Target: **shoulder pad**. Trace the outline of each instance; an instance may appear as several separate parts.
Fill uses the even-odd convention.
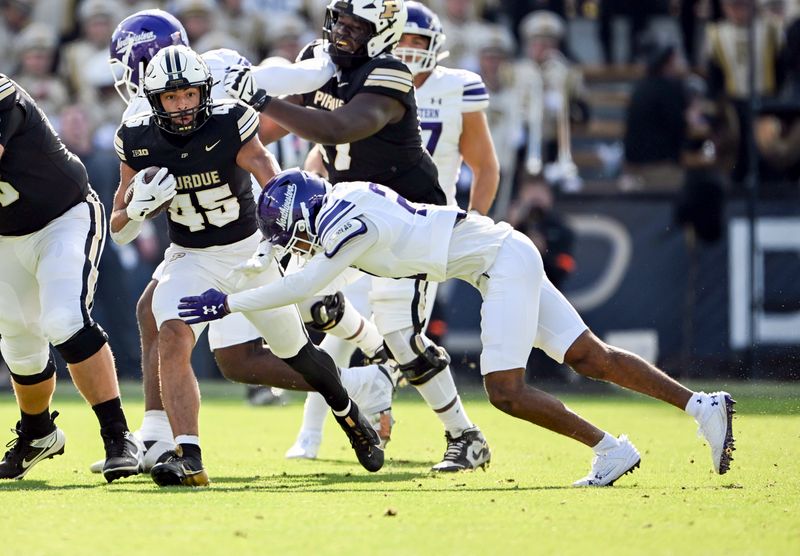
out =
[[[129,117],[123,121],[122,126],[128,128],[133,128],[138,127],[145,126],[149,125],[152,117],[152,112],[143,112],[134,114]]]
[[[0,110],[6,110],[12,108],[16,102],[16,95],[17,91],[14,82],[3,74],[0,74]]]
[[[356,217],[347,220],[339,224],[333,229],[326,233],[323,246],[326,257],[331,258],[347,243],[367,231],[367,225],[360,219]]]
[[[320,38],[310,42],[305,46],[303,48],[297,56],[295,61],[298,62],[300,61],[314,58],[314,48],[322,44],[323,40]]]
[[[217,115],[222,114],[226,114],[232,110],[239,102],[238,100],[234,99],[214,99],[212,106],[211,113]]]

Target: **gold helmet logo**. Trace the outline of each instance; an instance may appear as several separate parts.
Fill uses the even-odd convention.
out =
[[[391,19],[395,14],[399,12],[401,8],[398,6],[398,2],[395,0],[386,0],[383,4],[384,9],[378,18],[383,19]]]

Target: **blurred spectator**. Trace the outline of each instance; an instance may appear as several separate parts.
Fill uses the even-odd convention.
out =
[[[632,63],[639,55],[639,46],[642,34],[646,29],[650,18],[654,15],[666,12],[666,8],[669,2],[652,0],[601,0],[600,5],[599,35],[605,63],[610,64],[616,63],[614,36],[614,20],[619,17],[624,17],[628,23],[627,62]]]
[[[481,21],[478,17],[481,2],[473,2],[469,0],[442,0],[437,4],[433,4],[434,11],[438,14],[446,37],[446,44],[450,56],[441,63],[445,66],[466,69],[477,72],[478,64],[478,54],[475,45],[475,38],[486,32],[487,23]]]
[[[83,78],[83,71],[86,63],[99,53],[108,59],[108,46],[111,35],[116,24],[122,17],[122,7],[117,0],[84,0],[78,9],[79,37],[63,46],[60,73],[66,81],[72,94],[82,102],[87,103],[93,100],[91,86],[87,84]]]
[[[231,49],[236,51],[248,60],[252,60],[255,56],[254,52],[247,48],[246,44],[233,36],[223,31],[215,30],[205,34],[197,41],[191,43],[192,48],[198,52],[203,53],[213,50],[223,48]]]
[[[520,33],[525,42],[524,51],[525,57],[517,63],[515,71],[516,85],[521,92],[528,131],[526,139],[528,146],[527,158],[535,157],[548,173],[549,179],[556,181],[575,179],[575,169],[571,160],[570,129],[573,124],[586,124],[590,116],[582,70],[565,56],[561,49],[565,31],[564,20],[554,13],[543,11],[530,13],[520,24]],[[532,172],[543,171],[532,167],[529,159],[527,171]]]
[[[302,18],[298,16],[289,16],[287,15],[282,18],[281,26],[273,28],[271,24],[268,31],[269,49],[267,55],[270,57],[280,57],[293,62],[297,57],[304,46],[309,42],[318,36],[308,26],[307,22]]]
[[[267,44],[270,38],[267,32],[265,20],[261,14],[250,12],[244,9],[244,0],[218,0],[219,5],[216,17],[216,28],[234,38],[241,45],[242,50],[228,45],[220,45],[220,47],[234,48],[249,59],[254,61],[264,56],[267,49]],[[199,51],[204,53],[204,49]]]
[[[515,23],[523,20],[523,18],[531,12],[543,10],[555,13],[563,18],[567,17],[565,0],[500,0],[500,4],[503,12],[506,15],[514,36],[518,43],[522,43],[518,27]]]
[[[523,175],[520,181],[519,196],[513,205],[508,220],[515,228],[529,237],[539,250],[542,255],[546,275],[555,286],[560,289],[566,279],[574,270],[576,265],[572,254],[574,245],[575,233],[568,225],[565,220],[554,208],[554,194],[552,188],[539,176]]]
[[[0,72],[13,76],[17,69],[18,63],[16,48],[17,37],[26,26],[32,22],[31,17],[34,5],[34,0],[0,0],[0,8],[2,12],[2,18],[0,18]]]
[[[516,171],[517,153],[523,141],[523,129],[520,117],[522,110],[522,101],[519,89],[514,87],[513,54],[515,50],[514,40],[509,30],[505,26],[493,25],[487,27],[482,35],[476,37],[477,49],[479,56],[479,73],[482,77],[489,93],[489,106],[486,111],[488,123],[498,158],[500,169],[500,183],[493,211],[494,215],[505,215],[512,195],[513,179]]]
[[[763,177],[766,181],[790,181],[796,183],[800,182],[800,20],[795,20],[787,30],[783,61],[786,74],[784,83],[776,102],[764,106],[766,113],[756,121],[755,132],[756,145],[765,162]]]
[[[60,78],[53,74],[54,57],[56,51],[57,39],[53,30],[41,23],[30,23],[18,36],[15,44],[20,63],[18,72],[15,77],[22,87],[26,89],[40,107],[49,117],[56,118],[61,110],[69,101],[67,88]]]
[[[787,18],[787,4],[786,0],[759,0],[760,12],[764,19],[780,29],[784,29],[789,21]]]
[[[119,119],[125,108],[125,104],[114,88],[114,81],[112,73],[109,68],[107,51],[96,53],[84,61],[83,65],[80,69],[80,76],[85,88],[80,102],[87,111],[91,119],[92,133],[92,143],[95,149],[111,152],[116,130],[119,125]]]
[[[731,102],[739,119],[739,150],[731,176],[734,182],[741,183],[749,169],[747,146],[754,131],[749,112],[749,101],[753,93],[768,97],[776,95],[779,86],[780,74],[778,61],[782,40],[781,29],[773,22],[755,15],[754,0],[722,0],[724,20],[708,24],[706,29],[707,71],[710,98]],[[755,91],[751,91],[749,78],[750,53],[752,49],[760,62],[756,64]],[[750,24],[755,16],[755,44],[750,44]]]
[[[664,190],[675,191],[683,182],[683,170],[681,166],[681,155],[687,136],[687,120],[689,101],[685,86],[681,77],[684,67],[675,44],[653,37],[642,45],[646,66],[646,75],[634,87],[626,115],[626,128],[624,141],[625,153],[625,175],[621,183],[624,190]]]
[[[217,9],[214,0],[173,0],[167,4],[167,10],[178,18],[185,28],[190,44],[194,48],[203,36],[211,32],[214,28],[214,18],[216,17]]]

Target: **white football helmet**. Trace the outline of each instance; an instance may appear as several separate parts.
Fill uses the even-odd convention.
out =
[[[328,6],[323,27],[323,37],[330,44],[329,51],[334,62],[338,65],[346,64],[348,60],[373,58],[384,52],[390,51],[399,40],[406,22],[407,15],[403,0],[331,0]],[[370,23],[372,28],[371,32],[357,48],[354,52],[347,52],[337,48],[333,39],[333,29],[340,15],[347,15],[355,17]]]
[[[183,45],[166,47],[155,54],[146,69],[143,84],[145,94],[152,108],[157,125],[168,132],[178,134],[188,134],[202,126],[209,117],[212,101],[210,95],[213,82],[208,66],[198,53]],[[160,96],[164,92],[196,87],[201,91],[198,106],[177,111],[169,112],[164,109]],[[191,122],[181,123],[179,119],[192,116]]]
[[[423,4],[413,1],[406,2],[407,20],[404,27],[403,34],[410,34],[423,36],[429,39],[428,49],[422,49],[407,47],[396,47],[393,54],[403,60],[414,75],[431,71],[435,68],[438,62],[446,58],[450,53],[442,51],[446,38],[439,19],[435,13]]]

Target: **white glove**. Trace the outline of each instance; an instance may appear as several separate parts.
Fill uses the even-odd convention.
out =
[[[255,277],[268,268],[272,261],[274,248],[272,244],[266,240],[262,240],[258,247],[257,251],[247,260],[234,266],[232,270],[228,274],[227,278],[233,280],[235,287],[240,288],[247,281]]]
[[[251,66],[233,65],[226,72],[223,84],[227,93],[232,97],[240,100],[247,104],[251,104],[258,89],[258,87],[252,74]]]
[[[173,198],[176,193],[176,180],[167,168],[160,168],[149,182],[145,181],[146,169],[137,173],[132,180],[133,196],[126,209],[127,214],[130,219],[136,221],[143,221],[152,212]]]

